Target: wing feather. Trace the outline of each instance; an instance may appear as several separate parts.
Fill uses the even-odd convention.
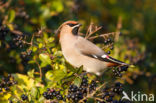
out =
[[[78,51],[82,53],[82,54],[93,58],[98,59],[102,61],[108,62],[114,64],[112,63],[116,64],[121,65],[126,65],[126,63],[120,61],[109,56],[100,48],[91,42],[82,37],[78,36],[77,41],[75,44],[76,47]]]

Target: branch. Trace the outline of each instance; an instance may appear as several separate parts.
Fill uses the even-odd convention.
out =
[[[87,39],[92,40],[96,38],[101,37],[105,38],[105,36],[112,35],[114,35],[118,33],[120,34],[120,32],[110,32],[112,33],[100,34],[102,35],[93,36]]]

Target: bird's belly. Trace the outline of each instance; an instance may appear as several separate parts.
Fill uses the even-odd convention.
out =
[[[65,58],[69,63],[75,67],[79,67],[83,65],[83,69],[88,72],[94,73],[98,75],[101,75],[105,69],[106,67],[104,66],[106,66],[104,62],[98,60],[87,56],[85,56],[78,52],[73,50],[73,51],[68,52],[64,51],[63,50],[63,54]]]
[[[69,63],[75,67],[79,67],[83,65],[79,58],[82,56],[78,53],[73,53],[73,51],[69,51],[71,52],[67,51],[69,52],[64,51],[63,54],[65,58]]]

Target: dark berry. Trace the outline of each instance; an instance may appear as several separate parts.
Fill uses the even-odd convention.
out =
[[[110,49],[113,50],[114,48],[114,46],[111,46]]]
[[[11,89],[8,87],[3,88],[7,91]]]
[[[116,87],[121,87],[123,85],[119,82],[118,82],[116,83],[115,84]]]
[[[110,42],[112,41],[111,38],[108,38],[107,41]]]
[[[47,88],[47,91],[50,91],[50,88]]]
[[[106,40],[103,42],[106,44],[109,42]]]
[[[28,99],[28,96],[27,96],[23,94],[22,93],[21,97],[23,101]]]
[[[107,54],[110,54],[112,52],[108,51],[107,50]]]
[[[57,95],[56,97],[58,100],[62,100],[63,99],[62,95]]]

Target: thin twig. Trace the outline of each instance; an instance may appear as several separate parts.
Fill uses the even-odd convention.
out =
[[[120,31],[122,27],[122,18],[123,17],[119,16],[117,26],[116,31],[119,32],[120,32]],[[119,37],[119,34],[121,33],[116,33],[115,37],[115,41],[118,41]]]
[[[89,33],[89,35],[85,37],[87,39],[93,34],[101,29],[103,27],[97,27],[99,28],[95,28],[97,29]]]
[[[92,22],[91,22],[88,28],[85,38],[87,38],[87,37],[92,30],[91,31],[93,24]]]
[[[32,34],[31,42],[30,42],[33,47],[34,34]]]
[[[110,32],[112,33],[107,33],[95,36],[93,36],[87,39],[92,40],[99,37],[105,37],[107,35],[115,35],[117,33],[121,33],[119,32]]]
[[[8,7],[10,4],[12,0],[8,0],[6,3],[1,5],[0,3],[0,9],[5,8],[3,7]],[[3,2],[2,0],[1,2]]]
[[[11,33],[18,35],[22,35],[24,34],[20,31],[16,30],[11,30]]]
[[[80,100],[79,103],[83,103],[84,100],[88,98],[93,98],[97,91],[99,91],[102,87],[106,85],[106,83],[103,83],[101,86],[97,87],[95,91],[90,94],[87,94],[87,96]]]
[[[42,75],[43,77],[42,70],[42,69],[37,61],[35,59],[36,64],[37,64],[40,71],[40,78],[42,82]]]

